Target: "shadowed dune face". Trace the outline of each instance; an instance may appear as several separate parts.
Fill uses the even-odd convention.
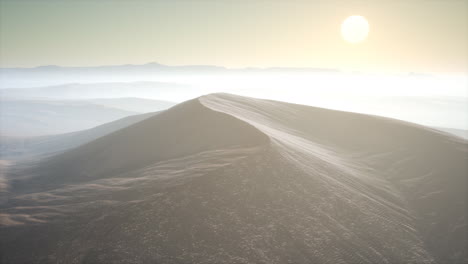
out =
[[[145,120],[28,168],[14,167],[7,176],[10,189],[7,201],[1,204],[4,227],[0,233],[7,243],[2,247],[6,261],[70,262],[219,263],[459,263],[467,260],[466,243],[466,185],[468,153],[465,141],[419,126],[389,119],[223,94],[215,94],[188,101]]]
[[[37,180],[48,185],[61,184],[65,182],[72,183],[92,180],[104,177],[115,177],[123,173],[150,165],[157,162],[185,156],[205,151],[233,147],[246,147],[260,145],[267,142],[268,138],[249,124],[241,121],[232,116],[208,109],[197,100],[192,100],[179,105],[137,124],[115,132],[111,137],[105,137],[63,154],[53,157],[34,169],[40,176]],[[28,186],[35,185],[28,182]]]

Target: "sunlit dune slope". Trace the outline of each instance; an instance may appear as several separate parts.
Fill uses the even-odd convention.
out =
[[[222,94],[213,94],[182,103],[157,115],[37,164],[13,167],[6,177],[9,188],[1,205],[3,227],[0,231],[3,242],[1,252],[6,262],[36,262],[93,263],[99,262],[180,263],[460,263],[467,261],[466,242],[466,185],[468,156],[466,141],[421,126],[385,118]]]

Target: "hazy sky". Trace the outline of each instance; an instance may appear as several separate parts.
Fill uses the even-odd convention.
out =
[[[166,0],[115,0],[80,0],[0,0],[0,67],[30,67],[42,65],[84,66],[118,64],[140,64],[155,61],[169,65],[207,64],[231,67],[268,67],[272,66],[337,68],[347,70],[387,71],[446,72],[466,73],[468,69],[468,0],[370,0],[366,1],[340,0],[315,1],[311,0]],[[340,34],[340,26],[343,20],[350,15],[362,15],[370,22],[370,34],[365,42],[355,45],[344,42]]]

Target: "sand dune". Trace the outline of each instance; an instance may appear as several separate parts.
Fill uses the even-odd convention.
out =
[[[436,127],[435,129],[446,132],[453,135],[463,138],[466,140],[468,140],[468,130],[457,129],[451,128],[440,127]]]
[[[139,113],[104,106],[84,101],[64,101],[42,100],[25,100],[7,99],[0,101],[0,109],[1,113],[0,124],[0,135],[7,136],[19,136],[23,137],[56,134],[71,132],[86,129],[109,122],[122,118],[126,116],[138,114]]]
[[[92,141],[96,139],[141,121],[154,115],[158,112],[130,116],[92,128],[86,130],[62,134],[45,136],[31,137],[16,137],[0,136],[0,158],[4,160],[11,160],[34,159],[41,158],[62,152]]]
[[[33,97],[38,98],[46,98],[76,100],[92,99],[99,98],[108,100],[125,97],[132,97],[160,99],[161,95],[188,94],[194,93],[189,85],[161,82],[122,82],[88,83],[69,83],[65,82],[65,84],[61,83],[57,85],[39,87],[23,88],[14,88],[0,89],[0,95],[4,97],[23,98]]]
[[[172,102],[161,100],[147,99],[143,98],[127,97],[121,98],[108,98],[90,99],[86,101],[94,102],[99,105],[103,105],[109,107],[120,109],[128,111],[143,113],[155,112],[165,110],[177,104]]]
[[[83,130],[114,121],[127,116],[163,110],[176,104],[165,101],[136,98],[91,99],[87,100],[44,99],[19,97],[11,98],[4,97],[0,99],[0,135],[12,137],[31,137],[67,133]]]
[[[466,242],[466,199],[468,154],[466,141],[419,125],[384,118],[223,94],[214,94],[188,101],[147,119],[64,153],[39,162],[10,167],[6,174],[6,188],[1,210],[2,260],[7,263],[30,262],[96,263],[101,262],[136,263],[463,263],[467,261]]]

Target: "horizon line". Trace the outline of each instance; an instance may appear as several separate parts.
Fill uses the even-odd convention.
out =
[[[305,70],[341,73],[361,74],[394,75],[405,75],[428,76],[457,76],[461,75],[468,76],[468,72],[429,72],[407,71],[376,71],[374,72],[363,70],[320,67],[307,67],[285,66],[277,66],[261,67],[257,66],[235,67],[231,67],[209,64],[184,64],[178,65],[162,64],[155,61],[139,64],[108,64],[88,66],[67,66],[51,64],[47,65],[41,65],[29,67],[0,67],[0,70],[7,70],[11,69],[24,70],[29,70],[45,68],[65,68],[63,69],[72,68],[94,68],[117,67],[121,67],[128,66],[126,67],[139,66],[156,66],[172,68],[197,67],[216,68],[220,70],[271,70]]]

